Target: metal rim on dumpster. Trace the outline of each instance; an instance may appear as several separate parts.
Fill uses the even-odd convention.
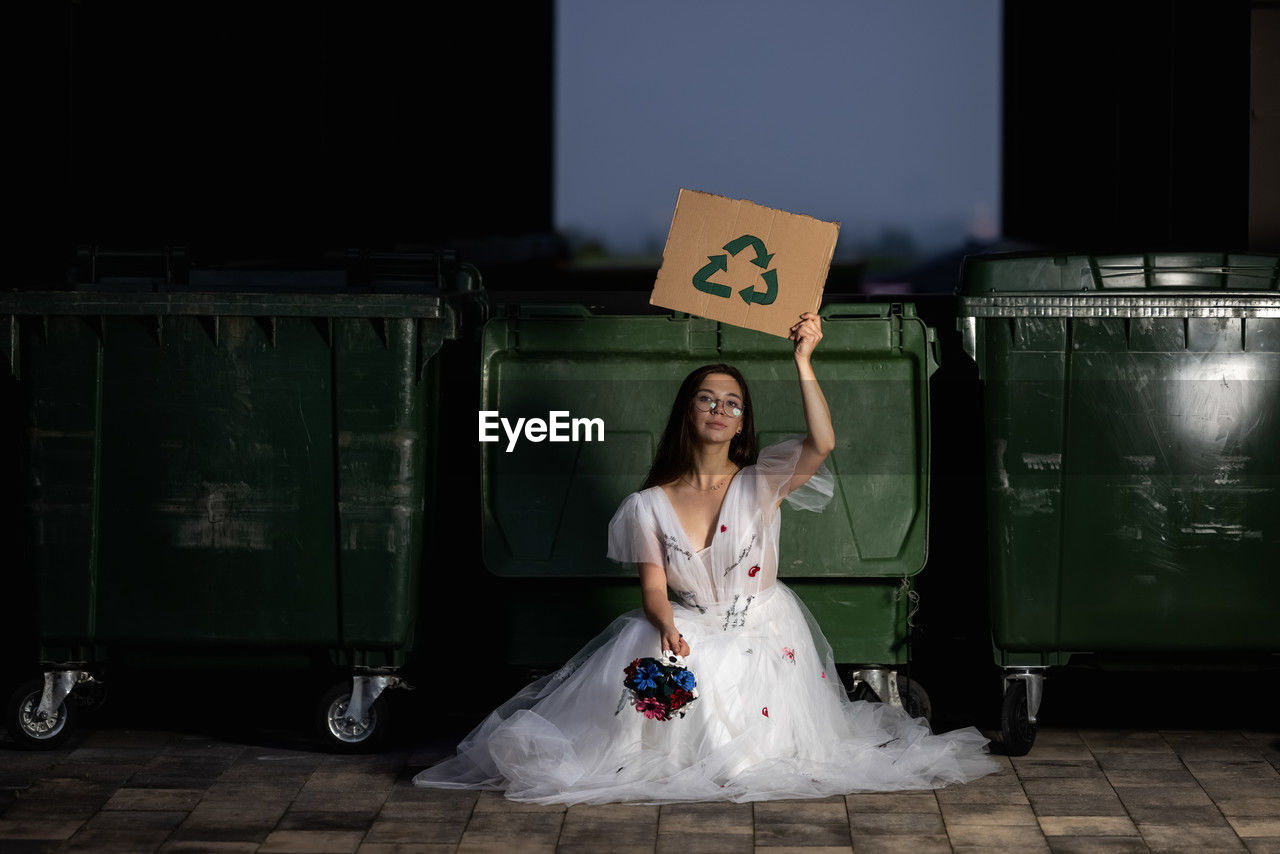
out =
[[[958,314],[962,317],[1118,317],[1138,318],[1157,317],[1199,318],[1280,317],[1280,295],[1273,293],[1238,293],[1230,295],[1196,295],[1096,293],[1076,295],[1037,292],[976,297],[961,297]]]
[[[376,731],[378,724],[378,714],[376,709],[371,706],[359,722],[347,717],[347,710],[351,697],[349,693],[335,698],[330,704],[326,716],[329,733],[334,739],[347,744],[358,744],[365,741]]]

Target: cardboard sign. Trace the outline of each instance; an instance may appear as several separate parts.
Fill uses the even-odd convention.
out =
[[[802,312],[818,311],[840,224],[764,207],[746,200],[737,200],[681,188],[650,304],[656,305],[784,337]]]

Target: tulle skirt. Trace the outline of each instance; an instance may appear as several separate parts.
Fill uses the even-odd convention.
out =
[[[457,754],[421,772],[413,780],[420,787],[502,789],[510,800],[548,804],[627,802],[744,801],[821,797],[852,792],[935,788],[980,777],[998,769],[986,750],[987,739],[971,727],[935,736],[924,721],[886,704],[848,700],[834,668],[830,647],[799,598],[779,583],[755,596],[696,610],[673,603],[676,624],[692,648],[685,665],[696,675],[699,697],[683,717],[664,722],[647,719],[624,701],[623,670],[634,658],[659,655],[658,633],[639,610],[621,615],[560,670],[527,686],[495,711],[459,744]]]

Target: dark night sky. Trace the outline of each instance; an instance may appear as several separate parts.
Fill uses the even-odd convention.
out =
[[[574,234],[599,237],[622,252],[662,247],[678,188],[689,187],[842,222],[842,239],[853,242],[888,226],[905,228],[926,246],[958,242],[976,221],[999,221],[1000,3],[996,0],[919,0],[909,3],[826,0],[784,5],[757,0],[692,3],[663,0],[644,4],[642,15],[630,4],[561,0],[556,5],[555,224]]]

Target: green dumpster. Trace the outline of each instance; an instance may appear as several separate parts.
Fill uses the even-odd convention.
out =
[[[379,734],[377,693],[395,684],[413,637],[434,460],[436,355],[452,325],[452,311],[439,297],[379,294],[13,292],[0,295],[3,355],[27,403],[29,568],[35,579],[42,680],[16,693],[5,715],[14,736],[30,746],[52,746],[68,732],[67,692],[98,677],[99,666],[115,661],[188,661],[198,657],[290,663],[320,659],[353,674],[321,700],[322,732],[337,746],[367,744]]]
[[[1098,660],[1161,665],[1208,658],[1237,663],[1280,653],[1280,574],[1275,570],[1280,537],[1280,267],[1275,256],[1190,253],[1126,255],[1010,255],[966,259],[957,318],[967,351],[977,364],[983,392],[989,544],[988,577],[995,658],[1005,670],[1004,738],[1011,751],[1024,754],[1033,743],[1044,670],[1086,653]]]
[[[510,665],[536,668],[561,663],[620,613],[640,606],[635,570],[605,559],[607,523],[625,496],[641,487],[675,393],[685,374],[703,363],[726,361],[738,367],[751,385],[761,446],[805,431],[790,341],[697,317],[610,313],[610,308],[525,302],[508,307],[483,328],[481,410],[514,425],[520,419],[560,420],[564,442],[509,440],[504,428],[491,427],[498,440],[482,444],[482,552],[501,610],[496,622],[507,630],[499,656]],[[854,666],[854,685],[888,701],[913,703],[917,713],[928,712],[927,695],[912,681],[891,676],[907,661],[913,577],[925,563],[929,513],[929,379],[937,367],[937,339],[909,304],[842,304],[823,307],[824,337],[815,361],[837,432],[837,447],[827,461],[838,481],[833,503],[821,514],[795,512],[784,503],[780,572],[819,620],[839,662]],[[601,436],[588,434],[591,419],[601,422]]]

